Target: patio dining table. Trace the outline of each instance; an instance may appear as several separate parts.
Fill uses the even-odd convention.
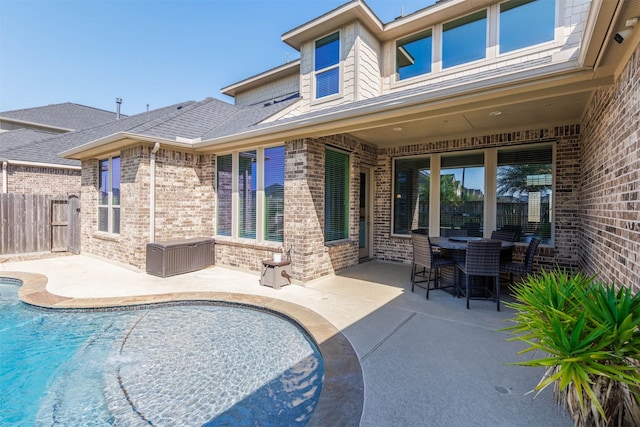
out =
[[[481,237],[473,237],[461,236],[459,237],[431,237],[430,239],[432,246],[440,248],[441,256],[453,259],[457,263],[465,263],[467,246],[469,241],[480,240],[485,239]],[[441,276],[444,281],[452,283],[456,282],[456,290],[460,285],[465,283],[465,275],[456,268],[454,269],[442,269]],[[512,251],[516,243],[506,241],[502,241],[501,250],[501,263],[510,260]]]

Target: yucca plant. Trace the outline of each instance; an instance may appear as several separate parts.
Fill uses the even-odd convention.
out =
[[[616,289],[614,285],[608,285],[580,273],[575,275],[557,270],[528,277],[514,289],[515,302],[505,304],[516,310],[514,325],[505,329],[515,335],[510,339],[524,342],[529,346],[518,354],[539,350],[544,353],[544,357],[515,363],[519,365],[546,367],[546,373],[534,389],[539,392],[553,384],[556,397],[559,403],[567,408],[576,426],[640,426],[640,294],[633,295],[629,288]]]

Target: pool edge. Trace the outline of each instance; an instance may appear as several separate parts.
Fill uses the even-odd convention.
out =
[[[31,305],[51,309],[78,309],[111,308],[179,301],[219,301],[253,306],[278,312],[294,320],[307,331],[317,344],[323,357],[325,368],[325,374],[320,398],[308,426],[338,425],[343,426],[359,426],[364,404],[364,384],[362,371],[357,354],[344,334],[323,317],[314,311],[303,306],[274,298],[248,294],[225,292],[181,292],[136,296],[101,298],[77,298],[60,296],[51,293],[46,289],[47,277],[41,274],[11,271],[1,271],[0,276],[17,279],[23,282],[18,294],[21,301]]]

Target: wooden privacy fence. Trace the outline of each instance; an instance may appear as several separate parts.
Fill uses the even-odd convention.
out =
[[[69,251],[75,253],[79,253],[80,247],[80,231],[79,200],[78,196],[63,197],[50,195],[9,194],[0,194],[0,255]]]

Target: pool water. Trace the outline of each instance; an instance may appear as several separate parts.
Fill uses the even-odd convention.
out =
[[[296,325],[274,314],[235,306],[203,305],[178,305],[112,312],[62,312],[36,309],[20,302],[17,297],[18,285],[10,280],[0,278],[0,425],[25,426],[75,425],[79,426],[146,425],[214,426],[223,425],[299,426],[307,424],[316,406],[322,386],[324,366],[318,349]]]

